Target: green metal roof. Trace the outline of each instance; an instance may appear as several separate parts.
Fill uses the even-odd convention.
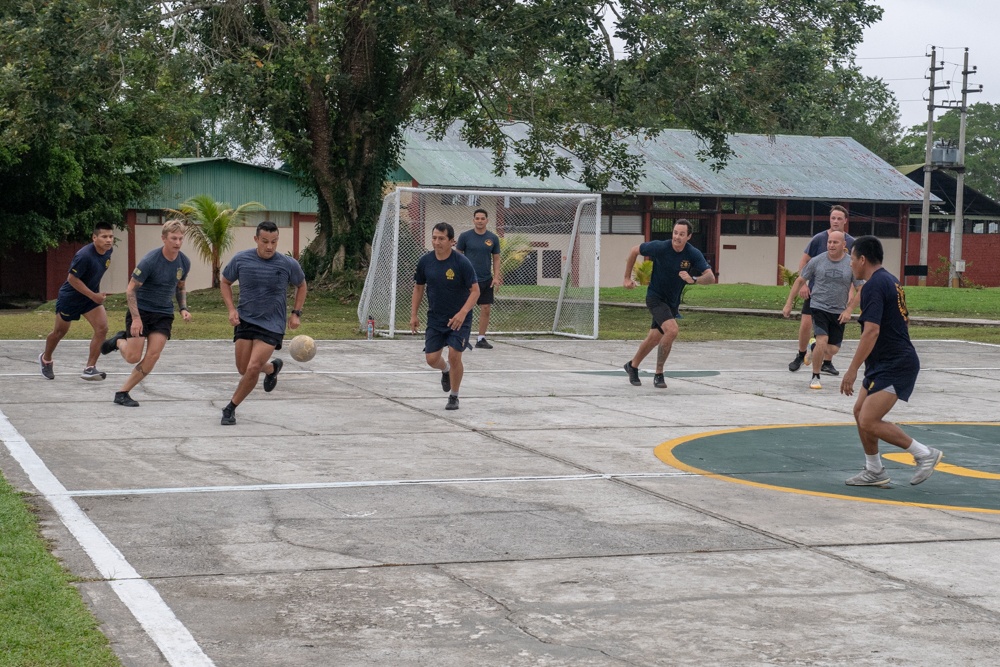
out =
[[[217,201],[226,202],[234,206],[253,201],[261,202],[268,211],[286,211],[315,214],[317,210],[315,198],[311,196],[304,197],[288,173],[280,170],[225,158],[170,158],[162,161],[175,169],[164,171],[160,179],[159,189],[148,200],[141,203],[138,207],[151,209],[176,208],[190,197],[200,194],[208,194]]]
[[[723,171],[712,171],[711,162],[702,162],[697,155],[706,146],[692,131],[666,130],[653,140],[633,139],[630,151],[643,157],[645,174],[635,189],[636,194],[847,201],[869,201],[891,203],[909,203],[922,200],[922,188],[853,139],[844,137],[733,134],[728,139],[734,154]],[[509,168],[504,176],[493,174],[492,154],[488,150],[472,148],[459,137],[459,125],[455,124],[441,141],[432,140],[419,130],[411,129],[406,132],[406,148],[400,165],[422,186],[537,191],[587,191],[582,184],[570,178],[554,176],[544,180],[533,177],[520,178]],[[525,124],[513,123],[504,130],[514,141],[527,137]],[[624,187],[613,181],[605,192],[622,194]],[[560,150],[561,155],[578,162],[570,153]]]

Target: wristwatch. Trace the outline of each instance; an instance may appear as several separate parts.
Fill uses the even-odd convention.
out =
[[[293,309],[292,311],[291,309],[291,314],[301,317],[302,315],[302,310],[298,309]]]

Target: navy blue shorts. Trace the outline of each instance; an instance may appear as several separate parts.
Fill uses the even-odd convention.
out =
[[[812,310],[812,324],[814,336],[824,335],[828,336],[828,344],[839,347],[843,341],[845,325],[839,322],[840,313],[834,313],[826,311],[816,310]]]
[[[494,303],[494,290],[492,286],[492,279],[484,281],[478,282],[478,284],[480,291],[480,295],[477,301],[477,305],[490,305]]]
[[[461,352],[472,347],[469,342],[471,331],[471,322],[467,322],[457,332],[446,325],[428,325],[425,331],[425,346],[423,352],[428,353],[436,352],[447,346]]]
[[[899,399],[907,402],[913,391],[919,370],[918,368],[910,372],[901,372],[897,370],[874,371],[871,375],[866,374],[861,385],[867,390],[869,394],[892,387]]]
[[[811,301],[811,297],[809,297],[804,300],[803,305],[801,309],[801,315],[806,316],[812,316]]]
[[[139,314],[143,327],[140,337],[147,337],[152,333],[160,333],[165,335],[169,341],[171,337],[172,323],[174,319],[174,314],[157,313],[146,311],[140,309]],[[127,311],[125,321],[125,339],[132,338],[131,331],[132,320],[131,311]]]
[[[56,307],[56,313],[66,322],[78,321],[84,314],[98,307],[100,305],[86,298],[85,301],[57,300]]]
[[[650,329],[656,329],[664,333],[661,327],[666,321],[679,318],[679,314],[676,309],[666,302],[647,292],[646,299],[646,305],[653,317]]]
[[[283,334],[277,334],[250,323],[241,321],[234,329],[233,340],[260,340],[271,346],[276,350],[280,350],[282,347]]]

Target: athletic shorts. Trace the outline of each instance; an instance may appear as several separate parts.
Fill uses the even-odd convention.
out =
[[[656,329],[663,333],[662,324],[670,320],[680,318],[676,308],[655,296],[647,292],[646,299],[646,305],[652,316],[652,321],[650,329]]]
[[[816,310],[812,310],[812,324],[814,336],[824,335],[828,336],[828,344],[839,347],[843,341],[845,328],[845,324],[839,322],[840,313],[834,313],[826,311]]]
[[[166,336],[169,341],[171,337],[172,323],[174,319],[174,313],[168,314],[151,312],[139,310],[139,314],[143,327],[140,337],[148,337],[152,333],[160,333]],[[130,311],[127,311],[125,321],[125,335],[126,339],[134,337],[131,334],[132,317]]]
[[[812,314],[811,303],[811,298],[806,298],[803,303],[801,311],[801,315],[806,316],[806,315],[811,316]]]
[[[428,353],[436,352],[447,346],[460,352],[473,348],[469,342],[471,331],[471,322],[467,322],[457,331],[453,330],[445,324],[441,325],[428,325],[425,331],[425,346],[423,352]]]
[[[494,290],[492,286],[492,279],[484,281],[478,282],[480,293],[477,303],[477,305],[491,305],[494,301]]]
[[[276,350],[280,350],[282,347],[283,334],[278,334],[267,330],[253,324],[241,321],[234,329],[233,340],[259,340],[271,346]]]
[[[861,385],[871,394],[891,387],[898,398],[906,402],[912,394],[919,371],[919,367],[911,371],[891,370],[875,371],[870,374],[866,374]]]
[[[86,313],[98,307],[100,305],[87,298],[85,302],[81,301],[77,302],[73,301],[69,301],[57,300],[56,311],[60,318],[67,322],[77,321]]]

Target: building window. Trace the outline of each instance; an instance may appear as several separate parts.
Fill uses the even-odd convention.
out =
[[[153,225],[162,226],[168,219],[168,212],[164,210],[136,210],[136,225]]]
[[[479,206],[479,196],[472,194],[441,194],[441,204],[447,206]]]
[[[546,279],[560,279],[562,276],[562,252],[559,250],[543,250],[542,259],[542,277]]]

